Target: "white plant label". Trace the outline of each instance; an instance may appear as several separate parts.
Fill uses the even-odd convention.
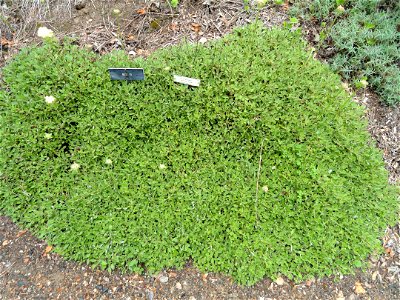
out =
[[[201,80],[192,78],[176,75],[174,75],[174,82],[175,82],[191,86],[198,87],[199,87],[200,83],[200,81]]]

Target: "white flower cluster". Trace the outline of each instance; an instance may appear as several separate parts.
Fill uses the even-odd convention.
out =
[[[72,171],[76,171],[80,169],[80,164],[79,164],[75,162],[72,164],[71,164],[70,168]]]
[[[45,101],[47,104],[51,104],[55,102],[56,98],[55,100],[55,97],[51,96],[45,96]]]
[[[50,29],[46,27],[39,27],[37,33],[38,36],[44,39],[47,38],[53,38],[54,36],[54,32]]]

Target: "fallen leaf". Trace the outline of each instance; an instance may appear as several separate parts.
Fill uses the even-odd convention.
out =
[[[306,286],[310,287],[312,285],[313,281],[311,280],[307,280],[306,282]]]
[[[2,244],[2,246],[7,246],[9,243],[10,245],[10,241],[6,240],[4,240]]]
[[[177,273],[173,272],[169,272],[168,276],[169,274],[169,277],[173,278],[177,277]]]
[[[367,293],[366,292],[361,283],[360,282],[356,282],[355,285],[355,293],[358,295],[363,294]]]
[[[192,30],[196,32],[197,33],[199,33],[201,30],[201,25],[197,23],[192,23],[191,26],[192,26]]]
[[[204,273],[203,275],[202,273],[202,278],[203,282],[207,282],[208,273]]]
[[[385,249],[386,254],[387,254],[391,257],[393,257],[395,254],[393,250],[391,249],[393,248],[388,247],[386,248]]]
[[[142,15],[146,14],[146,9],[144,8],[143,8],[136,10],[136,12],[137,14]]]
[[[9,40],[8,40],[5,38],[1,38],[0,41],[1,46],[12,46],[13,42]]]
[[[129,34],[127,38],[125,38],[129,41],[131,41],[135,40],[135,36],[131,34],[130,35]]]
[[[136,50],[137,55],[146,57],[151,54],[150,53],[148,50],[141,49],[137,49],[137,52]]]
[[[160,22],[158,19],[154,19],[150,22],[150,26],[151,28],[156,30],[160,28],[161,27]]]
[[[178,30],[178,24],[176,22],[172,22],[169,27],[170,29],[171,30],[175,32]]]
[[[282,277],[278,277],[275,281],[276,284],[280,286],[284,284],[285,282],[283,278]]]
[[[283,3],[285,4],[282,4],[283,9],[286,11],[289,9],[289,1],[287,0]]]
[[[45,248],[44,254],[47,254],[52,251],[53,247],[49,245]]]
[[[27,231],[28,230],[21,230],[23,231],[19,231],[16,237],[18,238],[24,235]]]
[[[24,261],[25,264],[29,263],[29,258],[27,257],[25,257],[23,261]]]

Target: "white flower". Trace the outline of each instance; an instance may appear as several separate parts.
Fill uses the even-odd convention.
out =
[[[256,3],[258,7],[264,7],[266,5],[267,1],[268,0],[256,0],[255,3]]]
[[[42,38],[50,38],[54,37],[54,32],[50,29],[49,29],[46,27],[39,27],[37,33],[38,36]]]
[[[107,165],[112,165],[112,163],[113,163],[111,159],[106,159],[105,162]]]
[[[45,96],[45,99],[46,103],[50,104],[54,103],[56,99],[52,96]]]
[[[76,171],[80,168],[80,164],[74,162],[70,167],[72,171]]]
[[[166,167],[166,165],[162,164],[160,164],[159,167],[161,169],[165,169]]]
[[[367,80],[364,79],[360,81],[360,85],[361,84],[363,88],[365,88],[369,85],[368,84]]]
[[[52,138],[52,134],[50,133],[45,133],[45,135],[44,135],[46,139],[51,139]]]
[[[262,189],[265,193],[268,192],[269,188],[268,190],[268,186],[263,186]]]
[[[336,9],[341,12],[344,12],[345,10],[345,8],[341,5],[339,5]]]

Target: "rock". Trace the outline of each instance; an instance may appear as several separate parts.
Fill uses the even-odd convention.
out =
[[[355,294],[351,294],[348,299],[349,300],[355,300],[356,299],[356,295]]]
[[[379,271],[375,271],[372,275],[372,281],[375,281],[378,275],[379,275]]]
[[[280,286],[282,286],[285,282],[283,278],[282,277],[278,277],[275,281],[276,284]]]
[[[127,53],[131,56],[136,56],[136,52],[132,50]]]
[[[193,296],[191,296],[190,295],[189,300],[195,300],[197,299]]]
[[[80,10],[86,7],[86,0],[77,0],[75,3],[75,8],[76,10]]]
[[[358,295],[363,294],[367,293],[366,292],[361,283],[360,282],[356,282],[355,285],[355,293]]]
[[[177,282],[175,287],[179,290],[183,289],[182,288],[182,286],[180,282]]]
[[[338,295],[337,296],[336,300],[345,300],[345,298],[342,291],[339,291]]]
[[[207,38],[203,37],[201,39],[200,37],[199,43],[202,43],[203,44],[207,42]]]
[[[160,276],[159,279],[160,282],[163,283],[167,283],[169,279],[167,276]]]
[[[153,300],[154,294],[152,291],[148,290],[146,290],[146,299],[149,300]]]

